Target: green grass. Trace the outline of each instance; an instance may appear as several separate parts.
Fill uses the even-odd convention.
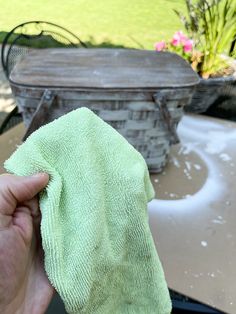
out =
[[[0,12],[0,32],[8,32],[15,26],[21,23],[32,20],[38,20],[49,21],[58,24],[67,28],[81,38],[83,41],[98,45],[105,42],[114,46],[119,46],[150,49],[153,49],[153,44],[158,40],[170,38],[175,31],[184,28],[172,9],[185,10],[184,0],[56,0],[2,0]]]

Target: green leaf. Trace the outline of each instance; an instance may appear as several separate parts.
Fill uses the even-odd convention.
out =
[[[225,65],[219,55],[223,53],[229,55],[231,44],[236,37],[236,0],[196,0],[192,2],[191,0],[185,0],[187,11],[186,15],[181,14],[179,11],[175,11],[184,25],[190,37],[194,40],[196,48],[203,53],[203,61],[201,64],[200,72],[202,73],[205,71],[210,72],[215,71]],[[236,55],[234,51],[232,55]]]

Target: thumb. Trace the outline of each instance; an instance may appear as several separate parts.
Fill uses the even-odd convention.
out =
[[[40,173],[38,174],[24,177],[6,174],[0,176],[0,213],[7,215],[12,215],[17,205],[18,204],[30,200],[40,192],[47,184],[49,180],[48,174],[44,173]]]

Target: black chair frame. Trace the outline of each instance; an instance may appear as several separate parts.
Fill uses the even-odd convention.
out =
[[[15,108],[9,113],[7,115],[3,121],[0,126],[0,135],[7,131],[11,128],[20,123],[23,121],[22,116],[18,111],[18,109],[17,107],[13,107]]]
[[[66,46],[75,47],[82,47],[87,48],[86,44],[81,40],[74,34],[65,28],[53,23],[44,21],[28,21],[30,22],[23,23],[13,28],[5,37],[2,44],[1,53],[1,60],[2,66],[7,78],[9,79],[10,71],[9,67],[10,61],[10,57],[13,49],[19,41],[21,39],[25,39],[27,43],[27,41],[41,39],[44,35],[51,36],[54,40],[56,42],[62,46],[66,44],[63,43],[67,42]],[[28,28],[32,25],[37,33],[33,34],[28,33]],[[27,44],[21,47],[22,50],[25,49],[25,54],[29,49],[27,51]],[[58,41],[58,37],[62,39],[61,41]]]

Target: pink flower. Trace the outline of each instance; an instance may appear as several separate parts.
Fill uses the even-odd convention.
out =
[[[184,44],[184,52],[187,53],[192,51],[193,47],[193,41],[188,39],[187,39]]]
[[[165,49],[166,45],[165,41],[162,41],[155,43],[154,47],[155,45],[155,50],[158,51],[163,51]]]
[[[189,39],[185,36],[187,35],[184,35],[182,31],[179,31],[175,33],[171,42],[172,45],[175,46],[182,45],[180,44],[185,44],[185,42]]]

